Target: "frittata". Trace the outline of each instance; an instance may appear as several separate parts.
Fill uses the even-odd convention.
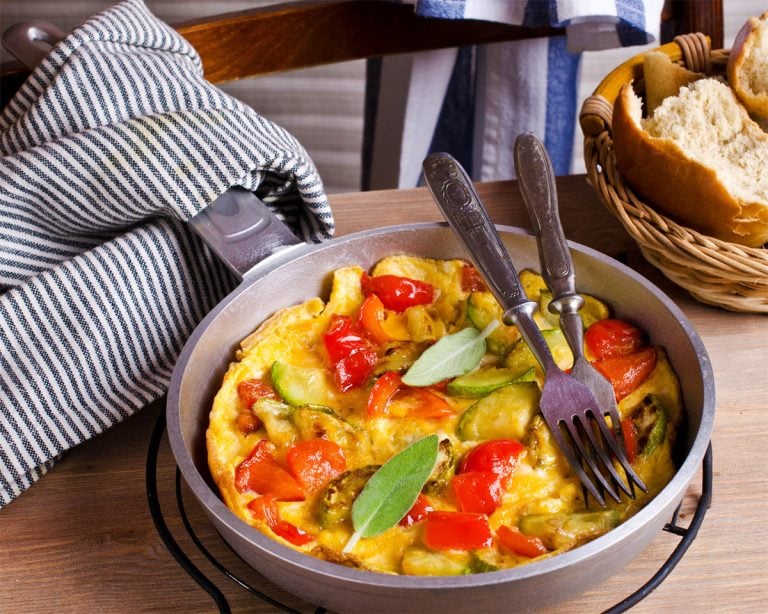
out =
[[[616,392],[627,454],[649,491],[603,508],[585,497],[581,485],[558,450],[537,408],[543,373],[515,327],[501,324],[501,309],[474,268],[464,260],[438,260],[400,255],[381,260],[369,273],[355,265],[335,270],[329,301],[315,298],[277,312],[242,342],[214,400],[207,435],[209,467],[225,503],[247,523],[289,547],[343,565],[392,574],[441,575],[476,573],[512,567],[565,551],[605,533],[644,506],[673,477],[673,442],[684,412],[679,383],[662,346],[654,346],[636,325],[612,318],[609,305],[589,295],[582,310],[587,358],[611,381]],[[432,433],[439,439],[436,465],[409,510],[398,523],[375,536],[353,539],[352,506],[372,475],[394,455]],[[439,339],[469,329],[484,332],[484,354],[466,373],[452,374],[428,385],[407,385],[409,369]],[[538,274],[526,269],[520,276],[529,298],[540,304],[536,319],[560,367],[568,370],[573,358],[548,304],[552,297]]]

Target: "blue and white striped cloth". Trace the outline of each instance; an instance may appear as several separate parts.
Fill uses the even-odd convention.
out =
[[[514,178],[513,141],[519,133],[532,132],[544,141],[557,175],[568,174],[571,170],[577,111],[577,101],[581,52],[658,42],[663,0],[401,0],[413,5],[416,14],[426,17],[493,21],[529,27],[560,27],[566,29],[566,36],[515,41],[484,46],[468,61],[448,50],[424,53],[415,59],[410,81],[414,94],[409,96],[401,148],[400,187],[413,187],[419,179],[421,162],[426,154],[439,149],[449,151],[463,163],[475,180],[494,180]]]
[[[141,0],[125,0],[74,30],[49,53],[0,116],[0,430],[0,507],[8,503],[48,470],[62,453],[108,428],[164,394],[176,357],[195,325],[238,281],[184,223],[231,186],[242,186],[257,193],[308,242],[330,238],[335,227],[321,181],[306,151],[291,135],[205,81],[199,57],[183,38],[151,15]]]

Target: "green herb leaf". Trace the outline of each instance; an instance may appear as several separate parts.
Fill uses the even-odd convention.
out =
[[[486,351],[485,339],[500,323],[496,320],[492,320],[481,333],[474,328],[470,327],[453,334],[444,336],[422,354],[413,364],[402,378],[403,383],[410,386],[428,386],[446,379],[467,373],[475,368],[479,363]]]
[[[351,512],[354,532],[342,552],[349,552],[361,537],[373,537],[396,525],[412,507],[435,466],[438,454],[438,435],[430,435],[420,439],[392,457],[374,473],[354,502]]]

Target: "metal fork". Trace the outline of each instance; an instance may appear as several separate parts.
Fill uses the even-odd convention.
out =
[[[575,290],[575,271],[559,216],[555,179],[551,161],[542,142],[534,134],[524,134],[517,137],[514,150],[515,168],[520,191],[529,214],[537,241],[542,275],[553,296],[549,310],[560,315],[560,326],[572,351],[574,359],[571,375],[592,390],[598,405],[598,412],[591,417],[603,433],[605,446],[598,445],[590,438],[591,447],[585,448],[588,454],[592,449],[599,456],[614,482],[630,497],[634,497],[634,485],[647,492],[646,487],[627,459],[622,438],[619,434],[620,422],[613,386],[586,359],[583,352],[583,325],[579,312],[584,300]],[[628,485],[620,477],[611,460],[611,455],[619,462],[627,478]],[[612,432],[608,431],[604,416],[610,417]],[[607,492],[616,499],[615,490],[606,487]],[[593,429],[584,428],[588,438]]]
[[[611,477],[604,456],[589,454],[582,442],[583,437],[589,438],[596,448],[600,447],[590,424],[594,415],[599,412],[595,397],[585,385],[560,369],[556,363],[533,317],[538,305],[527,298],[511,259],[464,169],[453,157],[444,152],[428,155],[423,164],[425,179],[435,201],[504,311],[504,323],[517,325],[523,337],[544,370],[545,378],[540,400],[540,410],[563,454],[587,491],[601,506],[605,506],[604,489],[618,500],[619,496],[611,485]],[[602,419],[603,438],[611,438],[613,434]],[[583,469],[582,460],[586,464],[592,477]],[[564,432],[570,433],[570,439],[566,439]]]

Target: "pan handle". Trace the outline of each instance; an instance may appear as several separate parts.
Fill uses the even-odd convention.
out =
[[[210,247],[240,279],[254,266],[281,248],[303,243],[253,193],[243,188],[234,187],[229,189],[188,222]],[[64,38],[65,33],[52,24],[42,21],[28,21],[11,25],[2,35],[2,45],[32,71],[49,51],[38,44],[42,41],[51,47]]]
[[[243,188],[233,187],[226,191],[192,219],[188,223],[240,279],[254,266],[283,247],[304,243],[293,234],[255,194]]]

